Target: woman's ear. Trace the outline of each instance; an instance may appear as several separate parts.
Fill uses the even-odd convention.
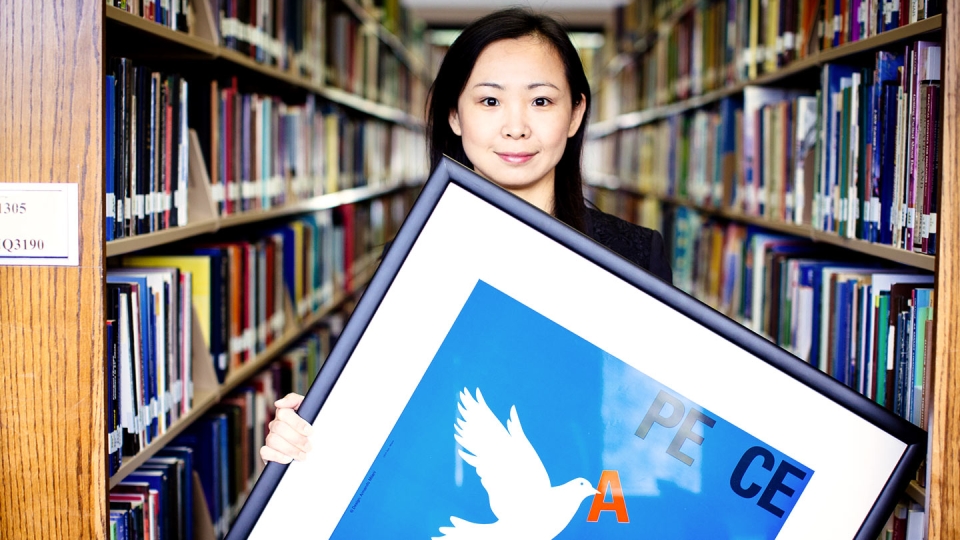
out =
[[[458,136],[462,136],[462,131],[459,119],[458,111],[454,109],[455,110],[451,110],[449,115],[448,120],[450,127],[454,134]]]
[[[586,108],[586,98],[584,94],[581,94],[579,102],[573,108],[571,120],[568,132],[568,138],[574,136],[578,130],[583,120],[584,113]]]

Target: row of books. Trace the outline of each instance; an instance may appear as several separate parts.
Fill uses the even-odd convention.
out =
[[[192,0],[108,0],[108,4],[132,14],[185,33],[190,31],[189,23],[191,19]]]
[[[198,124],[200,146],[208,163],[212,195],[221,215],[228,215],[243,211],[270,208],[292,201],[361,186],[389,186],[425,176],[425,144],[421,134],[405,126],[348,113],[345,108],[308,96],[303,104],[285,104],[279,97],[241,92],[235,78],[225,85],[212,80],[208,97],[195,103],[197,116],[211,119],[207,125]]]
[[[215,26],[219,31],[220,45],[239,52],[261,63],[276,66],[285,71],[295,70],[305,77],[320,80],[322,73],[320,68],[323,55],[325,30],[323,24],[324,2],[320,0],[273,0],[269,2],[258,2],[254,0],[199,0],[209,2]]]
[[[115,58],[109,64],[105,82],[105,140],[106,168],[105,229],[107,241],[188,224],[187,189],[189,169],[189,132],[188,83],[182,77],[136,65],[128,58]]]
[[[926,538],[925,533],[927,518],[923,506],[916,503],[905,503],[898,504],[888,522],[884,527],[881,536],[878,540],[922,540]]]
[[[194,288],[194,275],[189,269],[168,268],[142,269],[115,269],[107,272],[107,326],[108,406],[107,411],[109,472],[113,474],[120,468],[123,456],[134,456],[191,409],[193,396],[193,323],[191,307],[195,294],[201,294],[202,276],[198,276],[198,288]]]
[[[199,146],[208,168],[211,195],[222,216],[248,210],[268,209],[293,201],[360,186],[391,186],[426,176],[426,149],[422,134],[405,126],[350,113],[344,108],[308,95],[302,104],[287,104],[278,97],[240,91],[236,77],[223,86],[217,81],[194,82],[193,89],[208,85],[209,92],[188,93],[188,80],[138,65],[125,58],[116,58],[106,78],[106,183],[105,222],[107,241],[188,224],[191,131],[197,131]]]
[[[604,100],[603,119],[625,112],[649,108],[685,99],[773,72],[795,61],[831,48],[865,39],[941,13],[942,7],[940,0],[925,0],[910,2],[891,2],[879,0],[828,0],[817,2],[798,0],[721,0],[702,3],[689,11],[649,50],[635,59],[635,63],[619,73]],[[636,0],[621,8],[615,27],[615,42],[624,44],[642,34],[640,20],[650,9],[643,0]]]
[[[706,217],[682,205],[667,213],[664,224],[671,253],[675,285],[742,323],[851,388],[920,427],[927,426],[926,390],[929,386],[929,365],[933,312],[933,275],[925,272],[868,261],[841,250],[834,251],[804,239]]]
[[[621,132],[589,143],[586,159],[588,169],[619,177],[625,186],[648,193],[687,200],[694,205],[719,208],[815,228],[920,253],[935,254],[940,150],[940,44],[920,41],[894,52],[877,51],[873,69],[831,64],[823,66],[821,91],[812,92],[750,86],[740,95],[726,98],[714,107],[701,109]]]
[[[399,193],[391,197],[314,213],[252,233],[241,232],[217,241],[165,247],[162,253],[125,256],[118,261],[123,267],[108,269],[108,364],[110,369],[108,429],[110,474],[119,469],[124,459],[134,456],[177,421],[192,405],[196,362],[220,383],[333,299],[336,292],[352,292],[354,268],[396,232],[411,202],[409,194]]]
[[[923,253],[935,254],[937,201],[941,131],[941,45],[935,42],[918,41],[897,52],[878,52],[874,70],[863,70],[837,65],[825,65],[822,78],[819,151],[822,174],[816,176],[812,220],[815,227],[851,238],[860,238]]]
[[[117,540],[223,538],[264,467],[258,449],[264,444],[269,423],[275,415],[274,401],[291,392],[305,395],[337,338],[344,316],[338,313],[329,317],[263,370],[246,381],[141,466],[127,476],[109,492],[111,537]]]

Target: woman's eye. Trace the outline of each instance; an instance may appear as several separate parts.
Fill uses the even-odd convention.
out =
[[[550,100],[546,98],[536,98],[534,101],[534,105],[539,107],[546,106],[550,104]]]
[[[495,98],[489,97],[483,99],[482,102],[484,105],[494,107],[492,106],[496,106],[499,104],[497,99]]]

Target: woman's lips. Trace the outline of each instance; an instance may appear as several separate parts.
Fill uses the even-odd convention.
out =
[[[515,164],[521,164],[526,162],[530,160],[536,153],[507,153],[497,152],[497,154],[500,158],[508,163]]]

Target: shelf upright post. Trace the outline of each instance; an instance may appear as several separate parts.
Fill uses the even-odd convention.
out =
[[[107,518],[104,280],[104,153],[103,149],[104,67],[104,0],[3,0],[0,4],[0,166],[0,183],[72,183],[78,185],[77,251],[78,266],[0,266],[0,519],[0,538],[106,538]],[[0,231],[0,236],[26,233],[30,231]]]

